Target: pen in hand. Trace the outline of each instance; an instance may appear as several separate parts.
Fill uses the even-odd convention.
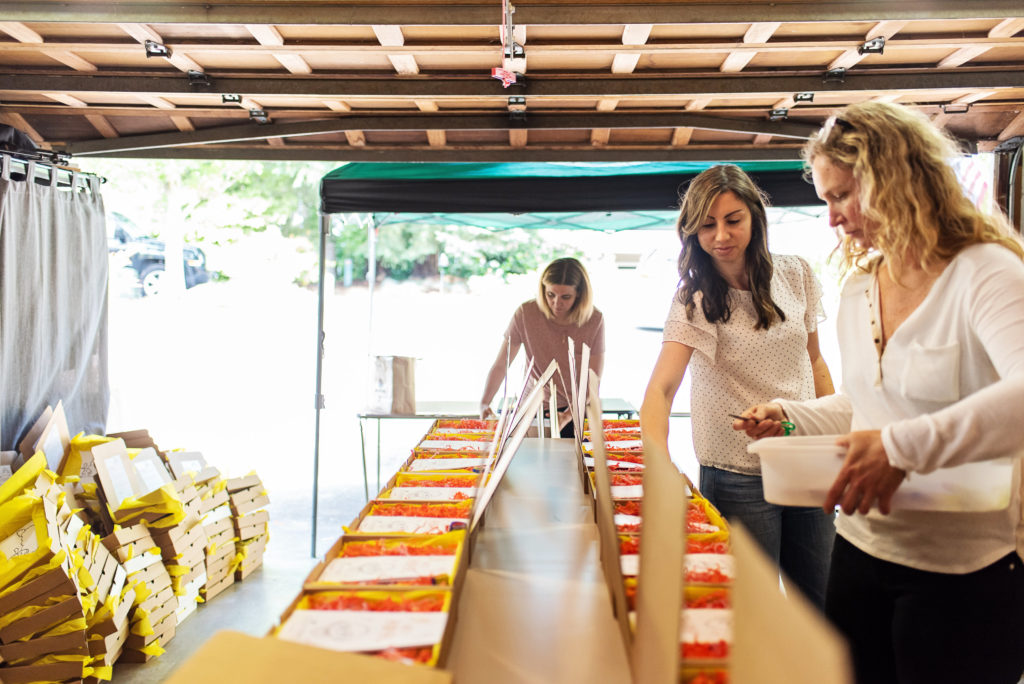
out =
[[[740,415],[728,413],[727,416],[735,419],[744,421],[748,421],[759,422],[756,418],[749,417],[745,417]]]

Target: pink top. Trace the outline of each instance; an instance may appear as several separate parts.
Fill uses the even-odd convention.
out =
[[[582,344],[589,345],[591,355],[602,355],[605,349],[603,315],[595,308],[589,320],[580,326],[569,324],[561,325],[546,317],[534,299],[521,304],[514,314],[505,334],[512,346],[523,344],[527,359],[531,358],[535,361],[530,375],[537,380],[553,359],[557,362],[561,376],[556,372],[554,381],[559,409],[568,406],[569,401],[562,386],[569,387],[568,338],[572,338],[575,345],[575,363],[578,375],[582,361]]]

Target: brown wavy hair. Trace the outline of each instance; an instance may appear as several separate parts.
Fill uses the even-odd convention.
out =
[[[895,279],[909,258],[926,271],[935,262],[949,260],[966,247],[980,243],[1000,243],[1024,260],[1024,246],[1002,213],[988,214],[979,210],[965,194],[950,163],[961,153],[953,139],[916,110],[897,104],[881,102],[865,102],[848,106],[827,120],[824,126],[804,145],[805,176],[810,177],[813,160],[822,155],[835,164],[851,169],[860,189],[860,207],[863,218],[877,225],[872,235],[873,248],[868,249],[844,236],[837,250],[844,274],[853,270],[870,271],[880,254],[884,255],[889,272]]]
[[[568,257],[556,259],[546,267],[541,276],[536,300],[541,312],[550,320],[553,315],[547,303],[545,295],[545,285],[570,285],[575,287],[577,296],[568,316],[570,322],[577,326],[585,324],[591,317],[594,311],[592,287],[586,270],[580,261],[574,258]]]
[[[751,215],[751,238],[744,255],[745,265],[757,318],[755,329],[767,329],[776,322],[785,321],[785,313],[771,298],[770,285],[773,273],[773,265],[767,243],[766,196],[743,170],[734,165],[716,165],[702,172],[691,181],[681,200],[676,229],[682,244],[679,262],[680,285],[676,296],[685,306],[688,320],[693,320],[696,293],[701,292],[701,307],[705,317],[710,323],[727,322],[730,318],[729,285],[716,268],[711,257],[699,244],[698,233],[706,219],[713,203],[722,193],[731,191],[746,205]]]

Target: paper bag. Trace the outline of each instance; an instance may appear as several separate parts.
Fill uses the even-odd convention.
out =
[[[378,356],[371,359],[371,382],[369,408],[369,412],[402,415],[415,414],[414,357]]]

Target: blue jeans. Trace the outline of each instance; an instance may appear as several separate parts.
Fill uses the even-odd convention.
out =
[[[783,573],[786,585],[794,585],[819,608],[823,609],[835,531],[834,518],[819,508],[782,506],[765,502],[761,477],[736,473],[702,465],[700,469],[700,491],[730,523],[738,521],[748,530]]]

